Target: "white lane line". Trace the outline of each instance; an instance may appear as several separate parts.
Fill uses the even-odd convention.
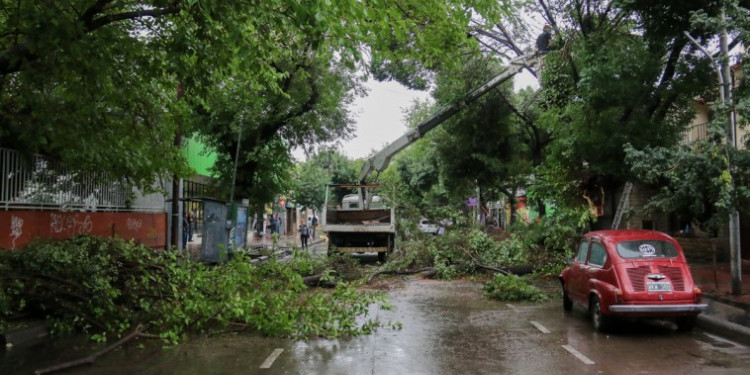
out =
[[[562,347],[577,358],[582,362],[588,365],[592,365],[596,363],[594,362],[581,353],[571,346],[569,345],[562,345]]]
[[[267,369],[271,367],[273,363],[283,351],[283,349],[275,349],[267,358],[264,362],[260,367],[262,369]]]
[[[530,321],[531,324],[535,327],[541,332],[545,334],[549,334],[550,332],[548,329],[539,323],[535,321]]]
[[[505,305],[514,311],[514,312],[518,313],[520,312],[518,308],[515,306],[511,304],[507,304]]]

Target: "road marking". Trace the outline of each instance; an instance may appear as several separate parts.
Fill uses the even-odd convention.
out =
[[[268,357],[260,367],[262,369],[267,369],[271,367],[273,363],[283,351],[283,349],[275,349]]]
[[[562,347],[577,358],[582,362],[588,365],[592,365],[596,363],[594,362],[581,353],[571,346],[569,345],[562,345]]]
[[[535,321],[530,321],[531,324],[535,327],[541,332],[545,334],[549,334],[550,332],[548,329],[539,323]]]
[[[520,312],[518,308],[511,304],[507,304],[505,305],[514,311],[514,312],[518,313]]]

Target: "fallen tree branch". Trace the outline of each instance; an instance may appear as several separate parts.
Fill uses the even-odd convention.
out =
[[[99,357],[106,354],[136,337],[140,336],[143,329],[142,325],[139,325],[127,335],[111,345],[101,350],[83,358],[34,371],[36,375],[47,374],[87,364],[92,364]]]
[[[534,267],[530,265],[522,265],[508,266],[500,268],[489,266],[479,263],[478,259],[471,254],[468,250],[462,248],[462,251],[471,259],[473,263],[475,268],[478,268],[508,275],[512,274],[514,275],[521,276],[533,272]]]
[[[520,265],[508,266],[499,268],[475,263],[475,267],[487,270],[506,275],[512,275],[521,276],[533,272],[535,266],[529,265]]]
[[[327,274],[321,273],[321,274],[303,277],[303,281],[305,285],[313,287],[327,287],[332,288],[338,286],[337,282],[328,280],[321,280]]]
[[[480,264],[475,262],[475,267],[478,268],[504,274],[505,275],[509,275],[512,273],[508,271],[507,270],[490,266]]]
[[[437,272],[434,267],[426,267],[421,269],[415,270],[406,270],[402,271],[398,270],[382,270],[375,272],[368,277],[367,283],[369,283],[376,277],[380,275],[386,274],[395,275],[407,275],[419,273],[424,273],[423,276],[428,277],[434,276]]]

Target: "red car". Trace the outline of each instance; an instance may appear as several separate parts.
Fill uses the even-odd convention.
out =
[[[576,303],[590,311],[593,326],[598,331],[607,331],[616,317],[641,317],[670,319],[676,323],[679,330],[688,331],[693,328],[698,314],[708,306],[701,303],[701,290],[696,286],[682,250],[676,240],[664,233],[648,230],[602,230],[585,234],[578,247],[576,256],[560,275],[563,295],[563,308],[569,312]]]

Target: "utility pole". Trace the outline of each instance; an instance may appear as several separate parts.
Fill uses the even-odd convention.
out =
[[[239,119],[239,126],[238,133],[237,144],[234,163],[233,176],[230,197],[229,201],[231,205],[233,203],[236,180],[238,162],[240,151],[241,139],[242,135],[243,119],[243,114],[240,114]]]
[[[171,237],[171,246],[179,249],[181,241],[180,228],[182,223],[180,213],[181,181],[177,174],[174,174],[172,181],[172,191],[171,214],[172,218]],[[182,147],[182,137],[183,125],[180,121],[177,128],[174,139],[173,146],[178,149]],[[177,99],[178,101],[182,99],[184,95],[184,85],[180,82],[177,86]]]
[[[735,113],[732,92],[733,91],[727,38],[725,10],[723,8],[721,14],[722,30],[720,36],[720,41],[721,55],[723,60],[722,69],[722,77],[725,102],[728,106],[729,112],[729,116],[727,134],[727,148],[736,148],[736,126]],[[740,242],[739,213],[736,207],[732,206],[729,219],[730,258],[731,278],[731,292],[734,296],[742,294],[741,253]],[[733,177],[731,177],[733,168],[731,160],[728,160],[732,189],[735,183]]]

